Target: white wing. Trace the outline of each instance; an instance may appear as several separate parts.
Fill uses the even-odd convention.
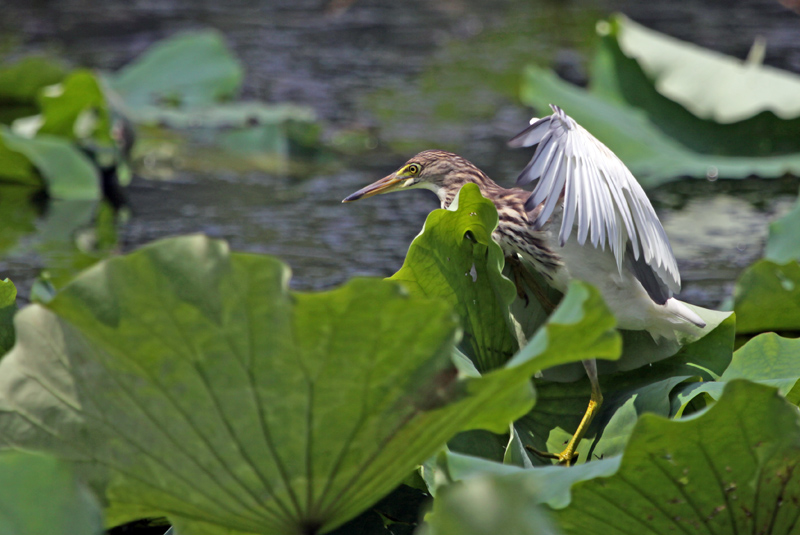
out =
[[[657,291],[652,285],[665,286],[674,293],[680,291],[680,278],[675,259],[665,232],[644,191],[625,165],[614,153],[556,106],[551,106],[554,115],[531,121],[531,126],[510,141],[512,147],[538,146],[531,160],[516,182],[519,186],[539,180],[525,206],[530,211],[543,202],[543,208],[532,224],[539,230],[550,218],[563,193],[563,217],[559,235],[560,244],[564,246],[576,222],[578,243],[584,245],[591,234],[591,245],[605,249],[607,244],[615,256],[620,273],[626,253],[633,255],[633,269],[638,279],[651,277],[643,271],[652,270],[659,280],[651,280],[649,285],[642,281],[648,292]]]

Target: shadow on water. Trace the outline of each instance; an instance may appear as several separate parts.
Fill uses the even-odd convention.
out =
[[[228,240],[234,249],[277,254],[292,266],[296,288],[320,288],[337,284],[354,275],[388,276],[399,268],[409,244],[436,203],[427,191],[381,197],[346,207],[339,203],[344,196],[390,171],[420,150],[436,147],[453,150],[472,160],[500,183],[509,187],[529,155],[507,149],[503,142],[525,124],[530,114],[515,97],[523,65],[532,61],[545,65],[555,61],[563,73],[580,81],[594,34],[594,21],[618,9],[653,28],[742,58],[756,35],[766,35],[770,45],[767,63],[800,72],[800,44],[795,40],[797,21],[786,18],[786,11],[773,1],[742,2],[722,8],[716,2],[593,2],[440,0],[434,2],[238,1],[224,4],[173,0],[159,3],[104,2],[101,6],[80,0],[19,2],[6,6],[0,26],[9,51],[53,51],[76,64],[114,70],[140,54],[150,43],[181,30],[209,27],[220,29],[246,67],[244,98],[310,105],[323,120],[328,142],[347,132],[370,132],[359,149],[299,178],[292,173],[176,171],[170,181],[134,179],[128,190],[133,215],[118,231],[122,251],[162,237],[196,231]],[[660,187],[650,193],[672,240],[684,278],[684,298],[701,305],[714,307],[729,293],[732,282],[742,268],[760,256],[769,219],[787,210],[797,193],[796,180],[709,182],[687,181]],[[20,283],[23,296],[35,276],[54,259],[47,248],[30,247],[28,235],[47,226],[45,213],[4,209],[3,221],[19,216],[0,264],[0,272]]]

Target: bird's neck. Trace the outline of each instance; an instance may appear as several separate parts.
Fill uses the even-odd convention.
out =
[[[451,177],[446,177],[443,184],[434,186],[433,190],[436,194],[440,201],[442,208],[448,208],[451,204],[460,190],[462,186],[468,183],[475,183],[479,188],[484,197],[491,198],[504,189],[499,186],[477,167],[473,167],[466,172],[462,172],[455,176]]]

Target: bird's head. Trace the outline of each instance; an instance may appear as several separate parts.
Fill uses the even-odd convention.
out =
[[[427,150],[415,155],[393,173],[353,193],[344,199],[343,202],[350,202],[388,192],[407,189],[422,188],[432,190],[443,203],[447,199],[452,199],[452,195],[466,182],[475,182],[480,184],[489,179],[480,170],[467,160],[453,153],[437,150]]]

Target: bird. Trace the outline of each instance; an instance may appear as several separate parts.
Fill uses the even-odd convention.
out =
[[[492,234],[509,264],[529,267],[538,272],[550,287],[564,293],[572,280],[582,280],[595,286],[616,318],[618,329],[645,330],[658,342],[662,338],[676,340],[678,331],[692,333],[706,326],[701,317],[672,296],[680,291],[680,274],[668,237],[643,189],[627,167],[611,150],[557,106],[551,105],[552,115],[531,119],[529,126],[508,142],[511,148],[534,147],[532,158],[516,180],[517,187],[502,188],[470,161],[456,154],[440,150],[424,150],[411,158],[393,173],[349,195],[342,202],[349,202],[399,190],[422,188],[434,191],[443,209],[449,207],[465,183],[476,183],[484,197],[493,201],[498,213],[498,223]],[[586,359],[583,363],[591,384],[591,397],[586,411],[577,429],[563,451],[557,454],[535,451],[538,455],[555,459],[561,464],[570,465],[576,461],[576,449],[603,401],[595,359]],[[532,191],[522,188],[534,184]]]

